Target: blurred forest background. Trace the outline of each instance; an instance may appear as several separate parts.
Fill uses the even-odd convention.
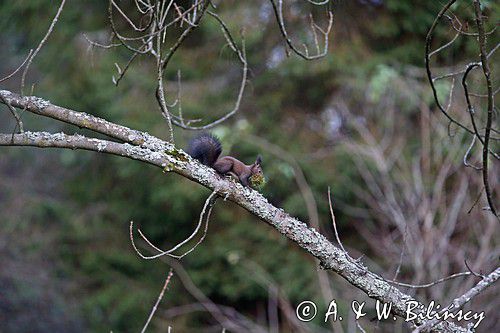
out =
[[[500,238],[496,219],[481,208],[487,205],[483,196],[475,203],[482,190],[481,173],[462,164],[470,139],[448,123],[437,110],[423,67],[425,35],[442,5],[439,1],[381,0],[377,1],[333,1],[334,23],[328,57],[310,62],[288,54],[268,1],[219,1],[218,12],[235,34],[244,29],[249,67],[249,85],[238,114],[213,130],[222,140],[225,152],[250,163],[261,152],[268,185],[261,191],[271,202],[305,221],[319,221],[321,233],[334,240],[326,190],[330,187],[340,237],[349,252],[384,277],[419,285],[466,269],[464,259],[474,270],[486,272],[498,264]],[[181,177],[162,173],[150,166],[122,158],[81,151],[1,147],[0,154],[0,332],[137,332],[143,325],[173,263],[175,275],[149,330],[166,332],[168,324],[177,332],[221,332],[220,323],[201,305],[208,298],[222,308],[237,311],[239,317],[272,329],[273,306],[278,303],[283,333],[289,330],[283,308],[311,298],[325,311],[325,285],[320,286],[317,263],[276,232],[234,204],[221,201],[215,206],[207,239],[180,263],[141,260],[131,248],[128,226],[132,219],[156,243],[165,248],[184,239],[196,224],[208,190]],[[110,34],[106,0],[69,1],[50,39],[29,70],[27,90],[58,105],[86,112],[166,139],[169,131],[155,104],[155,68],[146,57],[137,61],[117,88],[113,84],[114,62],[125,63],[130,55],[123,49],[104,50],[90,47],[85,37],[105,43]],[[168,65],[167,90],[175,96],[178,68],[182,75],[182,109],[190,117],[216,118],[232,107],[242,73],[214,20],[207,20]],[[14,70],[44,35],[58,6],[53,0],[0,1],[0,78]],[[427,289],[402,289],[426,302],[436,298],[444,304],[474,285],[474,278],[458,278]],[[438,69],[466,63],[478,54],[475,38],[463,38],[433,61]],[[309,4],[296,1],[285,11],[290,31],[297,40],[307,40]],[[471,302],[475,309],[487,311],[479,332],[491,331],[498,323],[498,290],[492,289]],[[340,311],[347,316],[350,301],[369,299],[333,273],[328,275],[332,294],[339,301]],[[78,131],[24,112],[25,128],[72,133]],[[462,1],[451,9],[465,22],[474,25],[471,1]],[[499,20],[500,2],[483,1],[490,30]],[[383,331],[405,331],[401,321],[375,324],[365,318],[360,324]],[[3,105],[0,110],[0,131],[11,132],[16,124]],[[434,47],[448,42],[454,31],[444,21],[438,30]],[[464,99],[457,94],[450,105],[459,118],[467,116]],[[176,145],[182,147],[196,133],[175,129]],[[446,102],[453,84],[445,79],[437,84],[439,95]],[[330,328],[319,317],[305,327],[318,332]],[[19,91],[19,76],[1,84],[4,89]],[[469,86],[480,94],[480,72],[471,75]],[[498,54],[490,60],[498,88]],[[480,148],[474,148],[468,162],[480,162]],[[342,323],[344,331],[356,330],[352,317]],[[494,198],[498,199],[498,177],[491,177]],[[499,174],[498,166],[493,165],[491,175]],[[495,45],[496,33],[488,45]]]

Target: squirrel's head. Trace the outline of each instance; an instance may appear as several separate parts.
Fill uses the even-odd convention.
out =
[[[252,174],[256,174],[263,175],[263,171],[261,165],[262,161],[262,157],[259,155],[258,155],[256,160],[254,164],[252,166]]]

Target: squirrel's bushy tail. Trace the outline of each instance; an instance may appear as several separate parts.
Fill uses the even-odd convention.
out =
[[[188,154],[194,158],[200,161],[202,164],[213,167],[213,166],[221,154],[222,150],[221,144],[218,138],[208,133],[202,133],[202,134],[190,140],[187,149]]]

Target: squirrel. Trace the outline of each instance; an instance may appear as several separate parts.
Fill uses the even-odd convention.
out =
[[[256,174],[263,177],[263,171],[261,166],[262,160],[261,156],[258,155],[255,162],[251,165],[247,165],[235,158],[230,156],[226,156],[220,157],[222,150],[222,146],[220,140],[216,137],[208,133],[204,133],[190,140],[187,149],[188,154],[192,157],[198,160],[203,164],[214,168],[219,174],[224,175],[229,174],[238,178],[241,184],[246,187],[250,187],[250,177]]]

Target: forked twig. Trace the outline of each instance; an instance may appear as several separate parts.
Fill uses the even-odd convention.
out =
[[[317,25],[314,21],[311,14],[310,18],[312,32],[313,34],[313,39],[317,53],[312,55],[310,53],[306,45],[304,43],[304,52],[298,49],[289,36],[285,23],[283,13],[283,0],[277,0],[279,4],[276,4],[275,0],[269,0],[271,4],[281,33],[286,43],[295,54],[306,60],[314,60],[322,58],[326,56],[328,52],[329,38],[333,24],[333,14],[331,10],[328,10],[328,25],[326,30]],[[317,37],[317,32],[323,35],[323,50],[321,50]],[[324,5],[329,3],[329,1],[324,1],[318,2],[307,0],[311,4],[318,6]]]
[[[213,207],[217,199],[217,193],[215,190],[207,199],[203,208],[200,214],[199,220],[197,225],[195,229],[190,236],[175,246],[168,250],[162,250],[156,246],[144,235],[140,229],[137,229],[141,237],[150,247],[159,252],[159,253],[154,255],[148,256],[142,254],[138,249],[135,243],[133,233],[133,221],[131,221],[129,229],[130,233],[130,239],[133,247],[137,254],[142,258],[148,260],[155,259],[166,255],[173,258],[177,259],[181,259],[193,251],[205,238],[207,234],[208,227],[210,215]],[[205,221],[205,225],[202,236],[193,246],[181,255],[176,255],[172,253],[193,239],[198,233],[203,223]]]

